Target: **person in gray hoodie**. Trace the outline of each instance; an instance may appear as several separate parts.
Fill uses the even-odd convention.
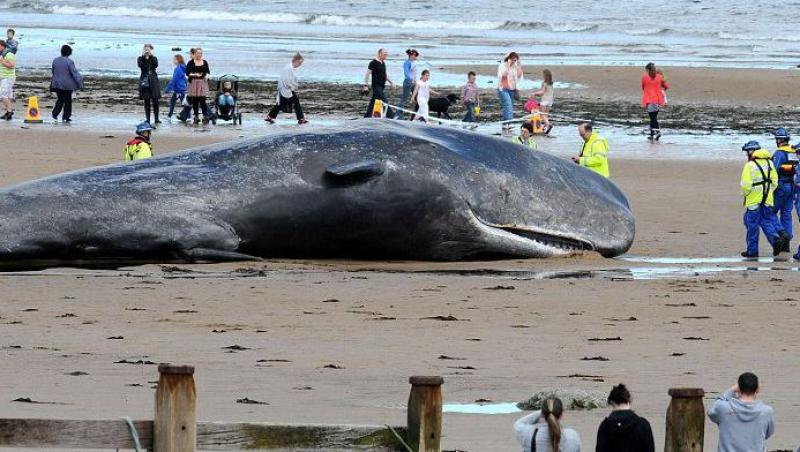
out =
[[[708,413],[710,420],[719,426],[718,452],[761,452],[766,451],[766,440],[772,436],[774,431],[773,409],[758,399],[759,389],[759,383],[758,378],[755,374],[747,372],[739,376],[737,384],[730,388],[717,398]]]

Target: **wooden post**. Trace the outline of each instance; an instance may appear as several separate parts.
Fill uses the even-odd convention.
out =
[[[416,452],[441,452],[442,412],[442,396],[441,387],[443,383],[443,378],[439,376],[412,376],[409,381],[412,386],[409,398],[407,410],[408,443]]]
[[[155,396],[156,400],[153,439],[153,452],[196,452],[196,390],[193,376],[194,366],[179,366],[167,364],[160,364],[158,368],[160,375]]]
[[[704,445],[705,410],[703,402],[704,392],[703,388],[671,388],[668,392],[672,399],[667,411],[666,424],[665,452],[702,452]]]

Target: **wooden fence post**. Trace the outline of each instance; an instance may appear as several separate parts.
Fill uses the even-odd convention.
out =
[[[412,386],[408,402],[407,413],[408,443],[416,452],[441,452],[442,412],[442,396],[441,387],[443,383],[443,378],[439,376],[412,376],[409,380]]]
[[[703,388],[671,388],[668,392],[671,397],[671,401],[667,411],[666,426],[665,452],[702,452],[704,445],[705,410],[703,402],[704,392]]]
[[[160,364],[158,368],[160,375],[155,396],[155,412],[153,442],[153,452],[196,452],[196,390],[193,376],[194,372],[194,366],[179,366],[167,364]]]

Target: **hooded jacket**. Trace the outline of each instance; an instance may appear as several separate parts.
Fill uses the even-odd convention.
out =
[[[596,452],[654,452],[655,448],[653,436],[650,424],[646,419],[639,416],[632,410],[619,410],[613,412],[601,423],[597,433]]]
[[[708,413],[710,420],[719,426],[718,452],[759,452],[766,451],[766,441],[774,432],[773,409],[761,401],[749,402],[741,402],[730,388],[717,398]]]

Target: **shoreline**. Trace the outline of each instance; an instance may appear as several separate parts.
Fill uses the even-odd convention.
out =
[[[664,67],[672,88],[668,91],[669,101],[659,119],[665,129],[722,133],[741,132],[750,133],[759,132],[779,126],[800,129],[800,70],[778,70]],[[580,86],[556,90],[554,117],[560,123],[575,124],[583,120],[592,120],[602,124],[628,128],[644,127],[646,117],[639,103],[638,83],[642,73],[641,68],[626,66],[549,66],[557,80]],[[301,80],[301,100],[308,115],[344,119],[362,117],[369,99],[360,94],[361,85],[323,82],[305,82]],[[81,110],[93,110],[111,113],[133,113],[142,109],[136,89],[135,78],[101,75],[86,75],[86,89],[75,98],[74,110],[78,116]],[[245,115],[265,115],[274,102],[277,82],[243,79],[240,83],[241,107]],[[15,87],[18,117],[24,116],[24,100],[30,95],[39,95],[43,113],[51,108],[55,98],[49,92],[49,75],[41,72],[19,73]],[[495,89],[481,88],[482,121],[496,121],[500,119],[500,108]],[[482,75],[491,76],[497,69],[493,66],[445,66],[433,69],[434,84],[437,70],[451,74],[473,70]],[[525,64],[526,74],[537,79],[543,66]],[[390,103],[399,101],[401,88],[387,89]],[[434,87],[443,94],[460,92],[460,87]],[[455,120],[464,114],[459,104],[452,107],[450,112]],[[162,94],[161,105],[162,117],[166,112],[169,98]],[[522,113],[521,102],[516,105],[517,115]],[[523,99],[529,95],[530,90],[521,90]],[[162,77],[162,85],[166,85],[167,79]]]

